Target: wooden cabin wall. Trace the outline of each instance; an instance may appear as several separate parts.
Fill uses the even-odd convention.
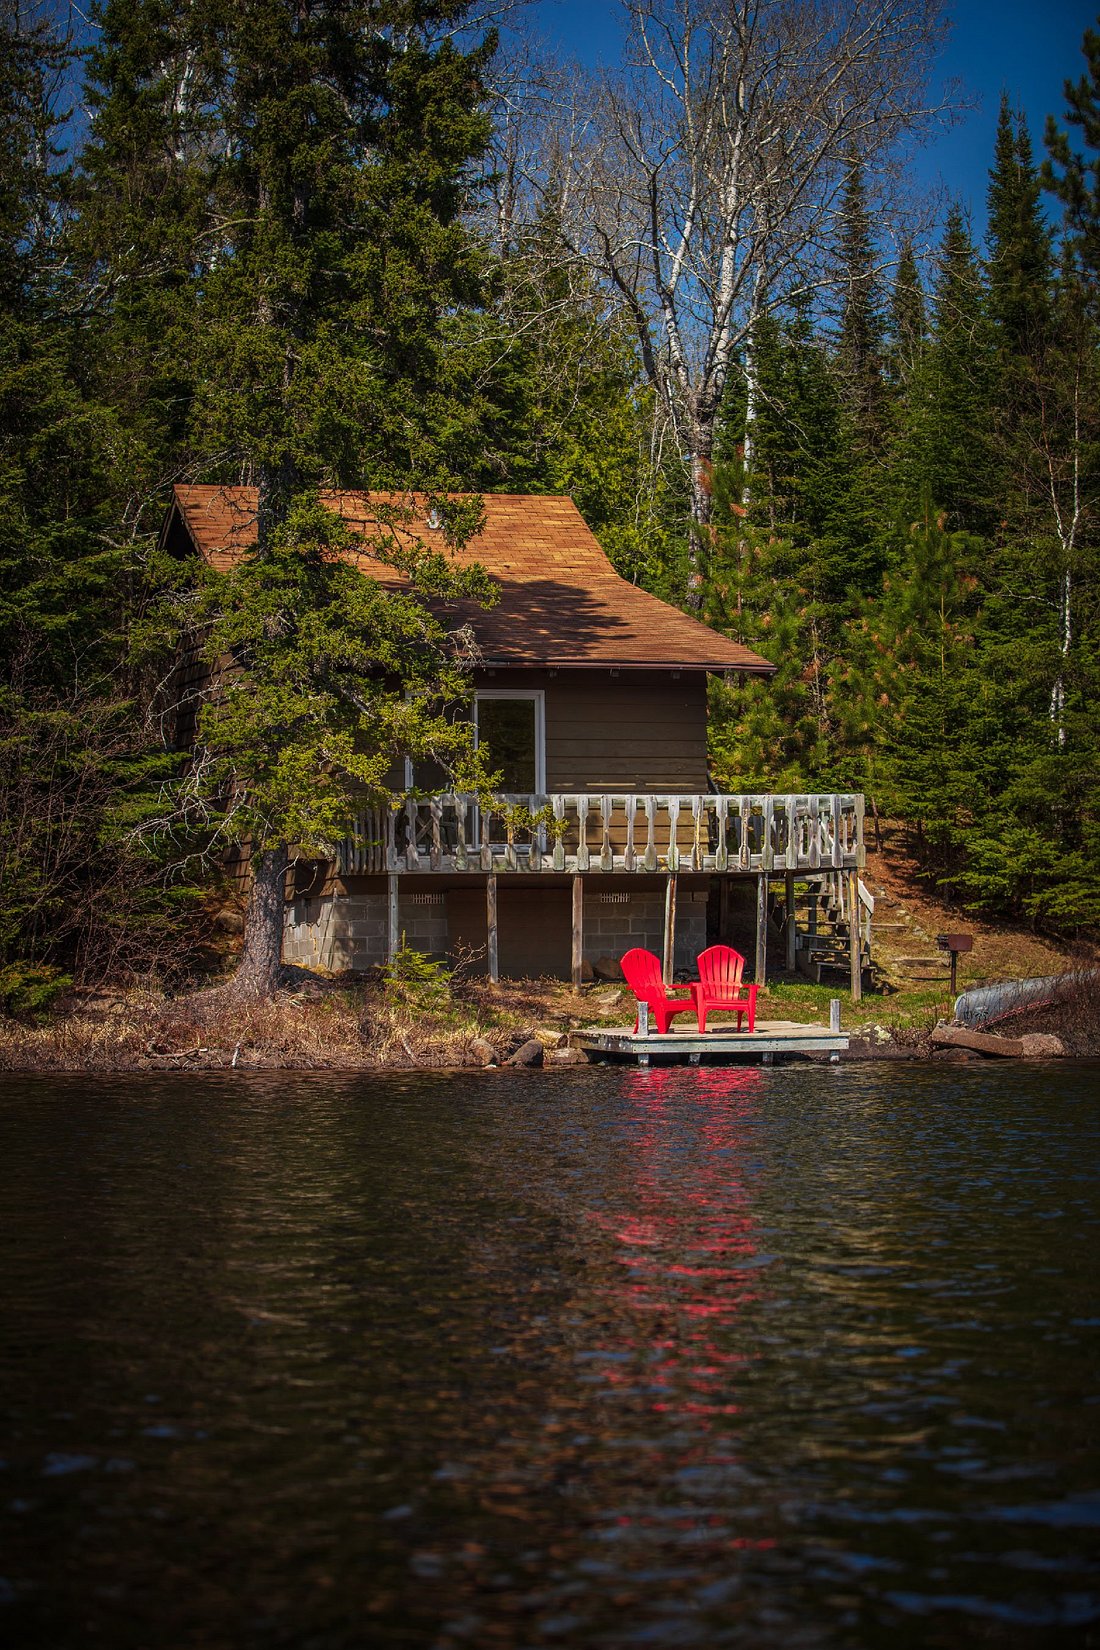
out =
[[[478,673],[477,687],[497,689],[541,689],[545,694],[546,759],[547,791],[604,793],[619,790],[696,793],[707,789],[707,700],[705,672],[622,671],[614,675],[607,670],[530,671],[498,670]]]

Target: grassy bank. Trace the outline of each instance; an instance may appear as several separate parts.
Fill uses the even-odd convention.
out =
[[[582,1027],[631,1024],[634,1001],[625,989],[604,984],[574,989],[558,982],[456,983],[439,976],[409,981],[326,979],[294,970],[287,986],[270,1002],[240,1008],[210,990],[172,997],[150,991],[69,993],[40,1024],[0,1021],[0,1069],[54,1071],[455,1068],[485,1064],[487,1043],[501,1063],[528,1040],[538,1039],[548,1051],[567,1042],[569,1033]],[[840,997],[842,1027],[866,1048],[893,1044],[919,1053],[927,1049],[927,1035],[938,1020],[950,1017],[951,1003],[940,985],[873,995],[854,1005],[834,987],[782,980],[770,984],[759,1000],[759,1018],[827,1024],[830,999]],[[1061,1034],[1070,1054],[1100,1053],[1100,1012],[1094,999],[1081,1000],[1034,1011],[1004,1031],[1051,1029]]]
[[[443,982],[420,985],[297,977],[271,1001],[243,1007],[229,1004],[216,992],[207,991],[169,998],[153,992],[70,993],[41,1024],[0,1021],[0,1069],[111,1071],[211,1069],[346,1069],[448,1067],[484,1064],[485,1054],[472,1046],[479,1038],[488,1042],[501,1061],[533,1037],[552,1047],[581,1024],[601,1023],[600,991],[579,995],[562,986],[516,983],[495,987],[474,983],[455,989]]]

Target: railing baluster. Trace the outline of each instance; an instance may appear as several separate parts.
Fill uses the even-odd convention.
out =
[[[611,820],[613,808],[612,798],[605,794],[600,797],[599,802],[602,823],[600,857],[600,868],[602,872],[612,872],[614,868],[614,859],[611,841]]]
[[[590,866],[590,858],[587,840],[587,819],[590,803],[588,795],[582,794],[577,796],[578,826],[578,837],[577,868],[578,872],[586,872]]]
[[[801,805],[802,799],[797,796],[787,798],[789,811],[788,826],[788,869],[795,869],[802,864],[802,832],[804,815]]]
[[[551,859],[554,872],[563,872],[566,868],[566,855],[564,843],[564,830],[556,830],[554,836]],[[552,799],[552,811],[555,822],[564,826],[566,808],[566,796],[559,794],[555,794]]]
[[[841,800],[839,795],[833,795],[831,801],[832,831],[832,860],[833,866],[839,868],[843,866],[844,860],[841,833]]]
[[[410,798],[405,801],[404,807],[406,830],[405,859],[407,869],[415,871],[418,865],[416,842],[417,834],[416,803]]]
[[[657,798],[652,795],[647,795],[644,799],[647,829],[647,838],[643,862],[645,870],[652,872],[656,871],[658,866],[658,858],[656,844],[656,826]]]
[[[480,823],[480,868],[487,872],[491,872],[493,868],[493,862],[490,838],[492,810],[483,806],[479,811]]]
[[[704,851],[701,839],[702,822],[705,816],[703,804],[705,800],[701,794],[696,794],[692,797],[693,831],[693,836],[690,867],[693,872],[697,872],[703,869],[703,855]]]
[[[728,818],[728,798],[723,795],[716,798],[716,820],[717,840],[715,856],[715,870],[719,873],[725,873],[728,865],[728,847],[727,840]]]
[[[467,812],[468,800],[465,795],[456,794],[453,798],[455,813],[456,842],[455,867],[459,871],[466,871],[469,865],[467,837]]]
[[[765,799],[762,824],[761,869],[765,872],[770,872],[774,867],[774,843],[773,839],[774,821],[774,812],[773,799],[770,795]]]
[[[430,863],[434,871],[440,871],[442,864],[442,802],[440,798],[433,796],[430,800],[430,815],[431,827],[430,850]]]
[[[751,798],[743,794],[740,798],[740,830],[739,867],[744,870],[749,870],[751,866]]]
[[[626,831],[623,858],[623,868],[625,872],[632,873],[635,868],[634,835],[635,823],[635,815],[638,803],[637,795],[632,794],[625,797],[626,819]]]
[[[669,820],[669,836],[667,860],[669,872],[675,874],[679,868],[679,850],[677,841],[678,819],[680,808],[680,797],[676,795],[668,796],[667,805]]]
[[[531,839],[528,858],[528,869],[533,873],[538,873],[542,869],[541,827],[534,825],[531,829]],[[532,815],[536,814],[541,806],[540,799],[533,794],[528,797],[528,809]]]

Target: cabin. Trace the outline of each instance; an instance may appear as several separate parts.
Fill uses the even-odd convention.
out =
[[[782,944],[787,967],[847,967],[856,991],[865,961],[858,872],[864,862],[862,797],[855,794],[718,794],[707,769],[707,684],[710,673],[768,677],[776,667],[754,652],[618,576],[570,497],[487,494],[482,531],[455,556],[484,566],[502,585],[497,607],[455,614],[477,638],[472,713],[476,736],[503,777],[503,792],[490,808],[439,788],[409,765],[395,778],[393,805],[364,809],[325,864],[300,864],[288,878],[283,960],[335,970],[365,970],[385,962],[402,943],[481,968],[492,978],[586,978],[613,971],[613,959],[633,945],[657,951],[670,979],[716,939],[738,945],[764,979],[769,943]],[[229,568],[255,542],[256,492],[248,487],[177,485],[162,540],[168,550]],[[355,527],[369,529],[373,512],[394,495],[333,492],[328,501]],[[407,529],[431,544],[440,524],[420,501]],[[362,574],[399,582],[393,570],[360,555]]]

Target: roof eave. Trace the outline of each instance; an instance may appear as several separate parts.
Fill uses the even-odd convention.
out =
[[[540,659],[484,656],[479,663],[479,668],[494,669],[602,670],[617,671],[683,672],[720,674],[738,674],[770,676],[779,668],[767,661],[741,662],[693,660],[623,660],[611,658],[588,658],[584,659],[547,657]]]

